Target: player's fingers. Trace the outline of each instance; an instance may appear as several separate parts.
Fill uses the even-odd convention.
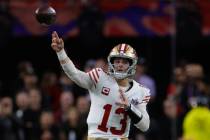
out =
[[[59,38],[56,32],[53,32],[52,35],[52,42],[58,42],[56,41],[60,39]]]
[[[114,103],[119,106],[122,106],[122,104],[123,103],[119,102]]]
[[[51,43],[51,47],[56,47],[57,45],[57,43]]]
[[[64,44],[64,42],[62,38],[60,38],[60,43],[63,44]]]
[[[62,39],[58,39],[58,43],[61,44],[62,44]]]
[[[57,41],[57,40],[54,36],[52,39],[53,44],[54,43],[58,42]]]
[[[126,100],[124,95],[122,91],[123,90],[118,91],[120,92],[120,96],[123,101],[125,101]]]
[[[126,105],[124,103],[120,102],[115,102],[116,105],[124,108]]]
[[[59,37],[56,31],[53,32],[55,38],[56,37],[58,40],[59,38]]]
[[[53,39],[54,35],[54,32],[52,32],[51,36]]]
[[[55,30],[52,34],[52,38],[56,38],[56,33]]]

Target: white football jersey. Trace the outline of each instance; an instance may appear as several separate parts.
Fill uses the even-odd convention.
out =
[[[116,106],[116,102],[121,100],[120,98],[119,87],[115,79],[106,73],[100,68],[96,68],[87,73],[94,84],[95,85],[90,88],[92,89],[88,89],[90,93],[91,103],[90,110],[87,121],[88,125],[88,136],[91,137],[116,138],[121,138],[128,137],[129,133],[130,125],[131,120],[125,110],[117,105]],[[137,109],[141,112],[145,112],[146,110],[146,105],[149,101],[150,97],[149,89],[146,88],[142,86],[138,83],[136,81],[132,80],[132,86],[129,90],[124,93],[125,97],[127,97],[130,104],[131,104]]]

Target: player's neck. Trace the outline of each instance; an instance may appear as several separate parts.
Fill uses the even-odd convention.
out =
[[[118,85],[124,87],[128,87],[129,85],[129,80],[127,79],[123,79],[119,80],[119,78],[117,81]]]

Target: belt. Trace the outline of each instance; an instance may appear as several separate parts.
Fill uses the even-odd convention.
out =
[[[86,140],[128,140],[128,138],[100,138],[88,137],[88,139]]]

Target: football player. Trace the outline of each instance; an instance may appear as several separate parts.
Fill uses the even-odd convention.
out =
[[[63,69],[67,76],[79,86],[88,90],[90,94],[91,103],[90,110],[87,120],[88,126],[88,140],[128,140],[130,125],[131,121],[133,121],[135,126],[142,131],[147,131],[149,127],[150,121],[149,116],[146,109],[146,106],[149,101],[150,97],[150,93],[148,89],[131,79],[135,72],[137,61],[137,56],[136,52],[130,45],[126,44],[120,44],[114,47],[111,51],[108,57],[108,72],[104,72],[101,68],[95,68],[90,71],[86,73],[77,69],[73,63],[67,55],[64,49],[64,43],[62,39],[58,35],[55,31],[52,34],[52,42],[51,46],[53,50],[57,53],[58,58]]]

